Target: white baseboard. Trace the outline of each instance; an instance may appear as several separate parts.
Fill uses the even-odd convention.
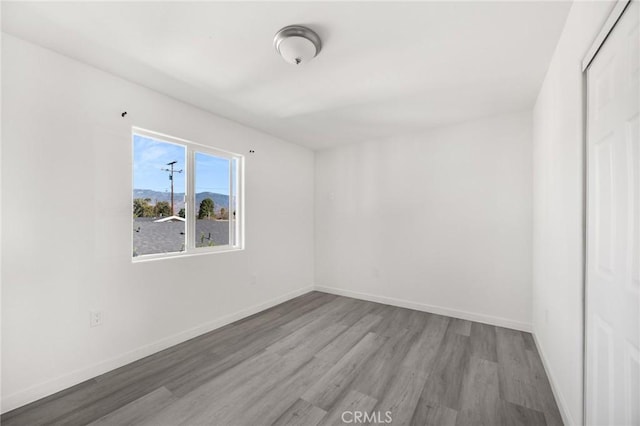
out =
[[[498,317],[464,311],[405,300],[341,289],[332,287],[320,286],[316,285],[313,290],[374,302],[396,306],[411,309],[468,320],[522,331],[531,332],[532,328],[531,324]]]
[[[309,286],[282,295],[263,303],[258,304],[223,317],[200,325],[157,341],[121,355],[69,373],[25,389],[2,398],[2,413],[4,413],[85,381],[160,351],[254,314],[291,299],[312,291],[313,287]]]
[[[534,331],[532,332],[533,338],[547,376],[551,385],[552,391],[560,412],[563,422],[566,426],[577,425],[569,412],[566,408],[567,406],[566,402],[556,383],[555,376],[553,375],[548,363],[545,353]]]

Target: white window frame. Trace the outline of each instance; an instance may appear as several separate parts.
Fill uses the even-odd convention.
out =
[[[161,259],[185,257],[198,255],[239,251],[244,249],[244,156],[239,154],[200,144],[195,142],[132,126],[131,141],[133,147],[133,139],[135,135],[149,138],[162,142],[185,147],[185,163],[184,167],[185,179],[185,250],[178,252],[160,253],[132,256],[132,262],[136,263]],[[229,171],[229,244],[224,246],[196,247],[196,222],[195,213],[198,209],[195,205],[195,160],[196,152],[217,157],[228,159],[230,164]],[[133,178],[133,157],[131,164],[132,177],[130,193],[133,201],[133,191],[134,187]],[[235,195],[236,216],[233,220],[233,201]],[[134,230],[132,226],[131,243],[130,247],[133,247]],[[237,188],[233,188],[234,182]]]

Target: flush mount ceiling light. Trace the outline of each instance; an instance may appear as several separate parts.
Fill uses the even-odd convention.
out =
[[[318,35],[313,31],[307,27],[296,25],[292,25],[283,28],[277,32],[274,38],[274,46],[276,50],[283,58],[287,62],[298,65],[305,63],[317,56],[321,49],[321,41]]]

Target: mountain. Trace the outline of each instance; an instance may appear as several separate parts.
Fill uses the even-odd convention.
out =
[[[229,196],[227,195],[209,192],[196,193],[196,209],[205,198],[210,198],[213,200],[216,212],[222,207],[229,211]],[[154,205],[159,201],[165,201],[170,202],[170,193],[145,189],[133,189],[133,198],[141,198],[145,199],[147,198],[151,200],[150,204]],[[174,203],[176,211],[184,207],[184,193],[174,193]]]

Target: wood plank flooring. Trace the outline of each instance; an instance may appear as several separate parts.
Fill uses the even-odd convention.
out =
[[[344,420],[353,421],[356,412],[368,414],[353,424],[385,422],[388,411],[394,425],[562,425],[561,418],[531,334],[473,322],[317,292],[312,292],[272,308],[7,413],[1,417],[1,425],[138,425],[161,426],[186,425],[341,425]]]

